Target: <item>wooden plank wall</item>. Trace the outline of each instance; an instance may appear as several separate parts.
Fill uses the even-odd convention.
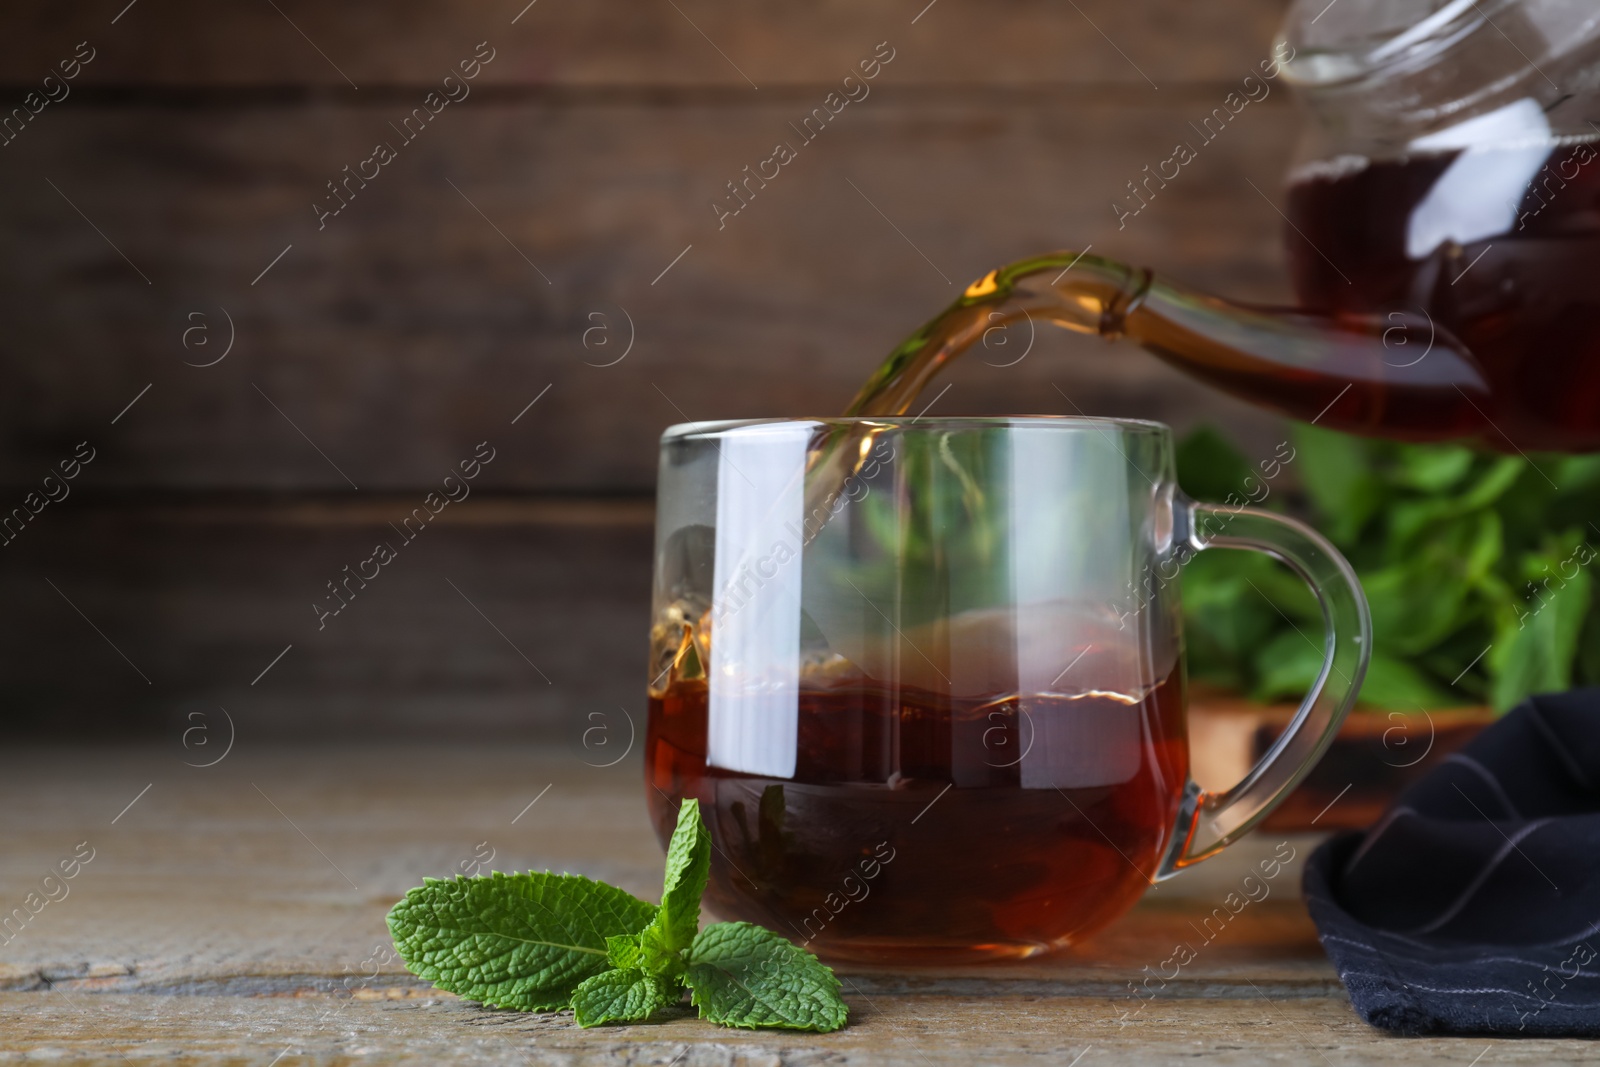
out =
[[[48,104],[0,144],[0,506],[14,507],[85,440],[95,457],[0,553],[0,587],[8,607],[0,655],[4,716],[11,735],[178,734],[200,714],[227,707],[242,737],[581,735],[592,713],[641,712],[655,438],[682,419],[838,412],[880,353],[991,266],[1050,247],[1093,247],[1220,292],[1266,301],[1286,298],[1275,207],[1297,122],[1285,87],[1246,109],[1149,207],[1120,228],[1110,203],[1267,56],[1284,1],[809,0],[805,2],[417,0],[218,5],[189,0],[109,0],[70,5],[18,0],[0,32],[0,106]],[[959,367],[939,412],[1093,412],[1225,424],[1251,448],[1276,439],[1276,421],[1202,389],[1133,350],[1042,333],[1020,364]],[[322,630],[310,604],[483,441],[495,454],[460,502]],[[831,92],[873,54],[892,57],[851,103],[734,217],[711,207]],[[328,184],[363,166],[383,141],[395,155],[332,216]],[[407,141],[400,123],[443,91],[457,95]],[[444,82],[476,54],[476,78]]]

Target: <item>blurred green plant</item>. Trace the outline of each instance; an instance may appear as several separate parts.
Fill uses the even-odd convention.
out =
[[[1457,446],[1427,446],[1363,439],[1299,424],[1293,434],[1294,459],[1287,467],[1301,488],[1288,509],[1281,491],[1268,497],[1263,506],[1298,513],[1334,542],[1352,563],[1364,586],[1373,618],[1373,655],[1359,701],[1371,707],[1403,711],[1486,703],[1503,712],[1531,693],[1600,683],[1600,613],[1590,613],[1595,585],[1588,566],[1600,550],[1600,456],[1503,456]],[[1322,662],[1320,610],[1298,578],[1261,554],[1229,551],[1201,553],[1184,568],[1182,580],[1190,676],[1267,702],[1298,697],[1313,684]],[[1182,440],[1177,451],[1178,477],[1185,491],[1197,499],[1219,501],[1260,479],[1248,460],[1219,432],[1203,427]]]

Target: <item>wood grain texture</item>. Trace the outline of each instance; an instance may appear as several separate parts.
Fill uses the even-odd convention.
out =
[[[12,1021],[0,1042],[0,1056],[77,1059],[105,1063],[157,1061],[179,1065],[218,1063],[270,1066],[281,1053],[283,1064],[345,1065],[359,1063],[649,1067],[933,1067],[1067,1065],[1087,1049],[1079,1067],[1098,1062],[1158,1067],[1339,1064],[1461,1067],[1486,1050],[1482,1064],[1572,1065],[1592,1063],[1590,1042],[1547,1040],[1394,1039],[1374,1036],[1344,1003],[1328,999],[1233,997],[1170,1002],[1156,1020],[1122,1029],[1106,1018],[1102,1000],[995,993],[978,996],[918,995],[855,997],[856,1021],[837,1034],[818,1036],[773,1032],[707,1031],[706,1024],[687,1017],[623,1029],[579,1030],[568,1018],[485,1012],[450,998],[428,997],[344,1001],[317,995],[283,998],[164,997],[130,995],[0,994],[0,1007]]]
[[[451,999],[432,997],[346,1001],[320,996],[273,998],[160,997],[110,994],[93,998],[57,994],[0,994],[0,1009],[16,1021],[0,1039],[0,1055],[90,1059],[97,1062],[231,1063],[268,1067],[281,1052],[284,1064],[344,1065],[354,1063],[509,1065],[596,1065],[600,1067],[878,1067],[1069,1064],[1088,1048],[1081,1067],[1096,1061],[1170,1067],[1200,1063],[1229,1067],[1268,1064],[1403,1064],[1424,1067],[1460,1067],[1487,1049],[1483,1062],[1538,1065],[1590,1064],[1593,1048],[1586,1042],[1542,1040],[1389,1039],[1373,1036],[1344,1003],[1323,999],[1218,998],[1171,1002],[1157,1021],[1123,1029],[1105,1018],[1100,1000],[996,993],[973,998],[909,994],[856,999],[859,1015],[847,1029],[828,1036],[705,1030],[707,1025],[687,1017],[624,1029],[579,1030],[568,1019],[485,1012]]]
[[[364,158],[405,111],[395,102],[183,111],[145,105],[49,111],[12,146],[0,179],[0,217],[16,241],[0,264],[2,483],[27,487],[82,439],[104,448],[84,481],[100,489],[390,490],[431,486],[481,439],[518,442],[485,478],[504,491],[648,491],[654,481],[655,439],[664,425],[689,419],[837,413],[883,353],[990,267],[1053,247],[1093,247],[1235,297],[1282,299],[1276,209],[1250,186],[1275,190],[1295,120],[1276,95],[1240,116],[1170,187],[1120,231],[1110,203],[1129,180],[1187,136],[1186,112],[1142,99],[1084,104],[1059,93],[1021,102],[966,97],[930,102],[869,99],[840,117],[722,230],[710,205],[744,166],[764,159],[810,102],[573,106],[470,101],[444,113],[320,231],[311,207],[342,167]],[[1083,412],[1229,424],[1251,447],[1270,452],[1279,421],[1200,386],[1140,351],[1039,327],[1031,352],[1021,323],[955,368],[941,413]],[[112,427],[111,422],[149,384],[150,391]]]
[[[590,501],[559,506],[472,496],[447,508],[408,543],[389,524],[400,524],[423,499],[419,494],[345,502],[201,502],[101,507],[74,497],[48,508],[5,549],[0,591],[15,614],[0,650],[0,718],[9,734],[99,740],[139,734],[179,738],[196,712],[220,724],[226,708],[243,738],[432,737],[458,742],[478,737],[541,737],[575,745],[598,713],[624,736],[626,713],[642,726],[653,515],[647,503]],[[397,555],[366,588],[342,583],[382,541],[397,548]],[[334,608],[328,581],[355,595],[337,615],[321,620],[312,603]]]
[[[636,761],[601,770],[583,765],[580,753],[530,748],[275,748],[246,740],[212,769],[185,768],[182,746],[122,751],[9,750],[0,760],[0,805],[8,846],[0,862],[0,902],[20,901],[44,869],[87,839],[95,850],[65,898],[47,906],[7,945],[0,961],[1,1058],[260,1063],[421,1062],[659,1064],[936,1064],[1069,1062],[1088,1047],[1100,1062],[1257,1064],[1304,1062],[1312,1049],[1332,1063],[1465,1064],[1487,1048],[1496,1063],[1580,1063],[1593,1049],[1580,1041],[1394,1040],[1356,1019],[1292,893],[1298,862],[1275,883],[1284,890],[1243,912],[1138,1013],[1126,987],[1215,905],[1275,839],[1258,837],[1162,886],[1103,936],[1067,955],[1009,965],[907,972],[842,969],[853,1023],[833,1036],[714,1030],[684,1015],[645,1025],[580,1031],[564,1016],[487,1011],[424,987],[392,965],[362,965],[386,940],[381,918],[389,904],[424,874],[445,875],[490,846],[496,868],[574,869],[653,897],[662,856],[646,822]],[[1294,838],[1301,858],[1313,841]]]
[[[747,92],[784,85],[834,82],[887,38],[906,49],[906,81],[952,84],[1111,83],[1153,93],[1152,84],[1227,80],[1247,73],[1281,18],[1284,0],[1233,0],[1203,5],[1164,0],[1135,4],[1082,0],[1077,6],[1025,0],[969,5],[908,0],[712,3],[707,0],[616,6],[504,0],[361,2],[331,6],[306,0],[218,8],[201,0],[143,0],[111,24],[128,0],[105,0],[69,6],[32,0],[8,6],[8,31],[0,41],[0,71],[6,80],[25,84],[41,77],[80,40],[90,39],[100,52],[83,77],[91,84],[204,86],[277,85],[312,86],[350,93],[386,84],[428,84],[441,78],[482,39],[501,52],[480,78],[490,84],[605,86],[723,86]]]

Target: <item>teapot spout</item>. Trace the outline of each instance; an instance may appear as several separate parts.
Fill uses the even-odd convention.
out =
[[[1079,253],[1060,252],[1016,262],[975,281],[954,304],[895,349],[847,410],[848,415],[902,414],[934,373],[998,325],[1025,318],[1049,321],[1074,332],[1132,340],[1165,361],[1234,396],[1289,416],[1346,432],[1410,440],[1439,440],[1483,436],[1491,430],[1489,384],[1470,351],[1424,313],[1320,315],[1299,310],[1256,307],[1208,296],[1111,259]]]

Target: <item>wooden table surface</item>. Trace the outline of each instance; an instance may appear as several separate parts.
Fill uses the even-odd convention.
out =
[[[184,765],[216,758],[202,749],[12,749],[0,757],[0,915],[19,908],[56,861],[94,849],[62,898],[48,903],[0,945],[0,1060],[267,1064],[408,1063],[704,1065],[717,1064],[1096,1064],[1109,1063],[1542,1064],[1593,1061],[1595,1046],[1581,1041],[1392,1038],[1356,1018],[1297,898],[1300,860],[1274,882],[1270,897],[1245,909],[1151,1001],[1136,1000],[1128,984],[1170,955],[1177,941],[1199,942],[1190,922],[1209,912],[1279,837],[1260,837],[1150,893],[1128,917],[1080,950],[1056,958],[1003,966],[896,972],[841,967],[853,1021],[831,1036],[722,1030],[683,1015],[644,1025],[581,1030],[566,1016],[489,1011],[432,989],[393,965],[368,963],[389,942],[382,916],[407,887],[493,854],[493,868],[579,871],[654,898],[662,857],[645,821],[637,753],[608,768],[583,748],[265,748],[244,743],[208,769]],[[1289,838],[1302,861],[1315,838]]]

